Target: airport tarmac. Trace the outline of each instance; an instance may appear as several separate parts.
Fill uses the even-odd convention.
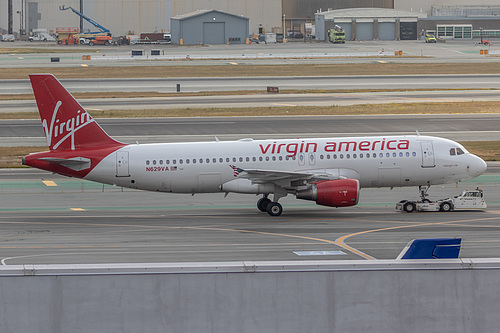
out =
[[[311,202],[296,199],[290,196],[281,200],[285,212],[278,218],[258,211],[255,205],[258,198],[254,195],[224,194],[183,195],[143,192],[67,178],[32,169],[0,169],[0,262],[5,265],[18,264],[67,264],[90,263],[195,262],[258,260],[315,260],[394,259],[409,241],[416,238],[463,237],[461,257],[500,258],[500,176],[497,163],[493,163],[491,170],[475,180],[459,184],[433,187],[428,191],[432,200],[459,194],[464,189],[479,186],[484,189],[489,208],[485,211],[476,211],[441,213],[403,213],[394,210],[395,203],[404,198],[418,198],[417,188],[380,189],[362,189],[359,206],[340,209],[318,206]]]
[[[476,39],[461,41],[448,40],[444,43],[429,44],[419,40],[405,41],[351,41],[344,44],[333,44],[325,42],[292,42],[284,44],[260,44],[202,45],[181,46],[173,45],[141,45],[98,47],[90,47],[81,45],[59,46],[54,43],[32,43],[26,42],[2,43],[2,48],[12,48],[14,52],[0,55],[0,68],[44,67],[117,66],[138,66],[151,65],[160,66],[223,65],[285,64],[326,63],[372,63],[376,62],[389,63],[457,63],[473,61],[477,63],[499,62],[497,55],[498,50],[497,44],[486,46],[478,46]],[[152,49],[159,50],[163,54],[185,60],[174,60],[158,61],[149,56]],[[23,53],[22,48],[50,49],[53,53]],[[131,50],[144,52],[145,57],[131,57]],[[91,55],[94,60],[81,60],[84,55]],[[399,57],[394,56],[394,51],[403,51],[403,56]],[[74,51],[74,53],[58,53],[57,49]],[[489,56],[481,55],[480,50],[489,50]],[[60,62],[51,62],[52,57],[58,57]],[[193,56],[203,56],[203,60],[192,59]],[[382,52],[389,56],[377,56]],[[333,56],[324,57],[325,52]]]

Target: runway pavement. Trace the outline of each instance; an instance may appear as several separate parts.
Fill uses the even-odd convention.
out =
[[[340,89],[434,89],[500,89],[500,74],[451,74],[449,75],[383,75],[321,76],[238,77],[184,78],[158,78],[94,79],[60,79],[61,83],[72,93],[77,92],[163,92],[170,93],[175,92],[179,83],[182,92],[255,90],[266,91],[266,87],[273,86],[282,89],[323,89],[327,90]],[[28,79],[24,80],[0,80],[0,94],[12,94],[31,93],[32,89]]]
[[[485,114],[467,115],[390,115],[368,116],[299,116],[277,117],[240,117],[176,118],[138,118],[116,119],[98,119],[98,122],[109,135],[123,142],[132,143],[136,142],[147,143],[190,141],[208,141],[215,140],[215,136],[222,140],[235,140],[248,137],[256,139],[310,137],[324,137],[351,136],[416,134],[416,130],[421,134],[440,136],[459,141],[483,141],[500,139],[500,114]],[[46,146],[46,140],[39,120],[0,120],[0,146]]]
[[[500,90],[452,90],[440,91],[403,91],[369,92],[327,93],[287,94],[260,94],[217,96],[156,97],[79,99],[80,104],[88,111],[113,110],[133,110],[156,109],[185,108],[207,108],[273,107],[314,106],[338,106],[368,104],[406,103],[428,103],[488,101],[500,101]],[[0,102],[0,113],[25,112],[38,112],[35,100],[5,100]]]
[[[320,259],[347,260],[368,258],[385,259],[395,258],[407,242],[415,238],[446,237],[463,237],[462,257],[500,257],[500,177],[497,164],[493,170],[475,180],[457,185],[437,186],[428,190],[432,198],[436,199],[458,194],[462,189],[480,186],[484,189],[489,208],[483,212],[421,213],[408,214],[395,211],[394,204],[402,198],[417,198],[417,188],[399,189],[362,189],[359,206],[341,209],[317,206],[313,203],[288,197],[283,199],[284,214],[277,218],[258,212],[256,206],[257,196],[231,194],[225,199],[223,194],[189,195],[164,194],[129,190],[78,180],[70,179],[31,169],[0,170],[0,263],[5,264],[113,263],[130,262],[177,262],[263,260],[313,260]]]

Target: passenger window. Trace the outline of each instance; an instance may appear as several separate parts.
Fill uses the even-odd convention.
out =
[[[279,158],[280,162],[281,161],[283,160],[283,156],[280,155]]]
[[[222,163],[223,163],[223,158],[219,158],[219,162]]]
[[[259,156],[259,161],[262,161],[263,160],[262,155],[260,158]]]
[[[213,158],[212,162],[215,163],[217,162],[216,158]]]
[[[416,157],[416,152],[414,152],[412,153],[413,157]]]
[[[246,162],[249,162],[250,160],[250,158],[248,157],[246,157]]]
[[[180,159],[179,162],[179,164],[183,164],[183,159]]]
[[[196,159],[194,159],[192,160],[193,164],[196,164]]]
[[[255,162],[256,162],[256,157],[254,157],[256,156],[252,157],[252,161]]]
[[[178,163],[177,162],[175,159],[171,162],[174,164]]]
[[[406,157],[409,157],[410,156],[409,152],[406,152]]]
[[[342,154],[340,154],[340,159],[343,159],[344,157],[344,155]]]
[[[233,156],[233,162],[236,162],[237,161],[235,156],[234,158]]]
[[[272,159],[274,161],[276,161],[276,156],[273,156]]]
[[[210,163],[210,159],[208,158],[206,158],[206,163]]]
[[[377,154],[375,153],[373,153],[373,158],[376,158],[377,156]]]
[[[148,160],[146,160],[146,165],[150,165],[150,161]]]
[[[353,158],[357,158],[357,154],[353,154]]]
[[[269,156],[266,156],[266,161],[269,161]]]
[[[166,164],[170,164],[170,160],[166,160]]]
[[[228,162],[230,162],[230,158],[227,157],[226,160],[226,162],[230,163]]]
[[[241,157],[239,157],[239,162],[243,162],[243,158]]]
[[[203,159],[201,157],[199,160],[200,165],[201,164],[203,163]]]
[[[162,165],[163,164],[163,160],[159,160],[159,164]]]

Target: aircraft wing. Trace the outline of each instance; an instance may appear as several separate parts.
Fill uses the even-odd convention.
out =
[[[338,172],[331,172],[327,169],[312,170],[299,172],[289,171],[254,169],[245,169],[239,174],[239,178],[243,178],[251,180],[254,183],[263,183],[285,181],[294,182],[292,181],[303,180],[309,182],[324,180],[330,180],[343,178],[347,177],[340,176]]]

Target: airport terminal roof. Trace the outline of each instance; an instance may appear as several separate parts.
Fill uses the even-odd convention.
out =
[[[344,18],[418,18],[420,19],[428,17],[426,13],[409,11],[405,11],[383,8],[352,8],[346,9],[331,10],[320,12],[318,12],[314,15],[318,16],[321,15],[325,17],[325,19]]]

